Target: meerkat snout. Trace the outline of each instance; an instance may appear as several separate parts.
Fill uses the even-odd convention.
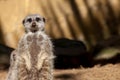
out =
[[[34,28],[36,27],[36,23],[34,21],[32,24],[33,29]]]
[[[45,18],[37,14],[31,14],[33,15],[29,15],[23,20],[23,24],[25,28],[26,33],[27,32],[33,32],[34,33],[40,31],[44,31],[45,19]]]

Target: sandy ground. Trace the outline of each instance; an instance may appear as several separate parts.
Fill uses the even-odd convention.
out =
[[[54,70],[54,77],[55,79],[53,80],[120,80],[120,64],[114,64],[116,65],[111,64],[107,64],[109,65],[101,66],[97,65],[92,68],[84,68],[76,69],[62,70]],[[7,73],[7,71],[0,71],[0,80],[5,80],[6,75]]]

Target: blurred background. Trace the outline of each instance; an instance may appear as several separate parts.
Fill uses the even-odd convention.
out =
[[[9,57],[12,50],[16,48],[17,48],[18,42],[21,37],[24,33],[24,28],[22,24],[22,21],[26,15],[31,14],[39,14],[45,17],[46,19],[46,32],[52,39],[53,43],[55,46],[55,52],[54,52],[57,57],[55,61],[56,68],[69,68],[78,67],[81,65],[87,67],[89,67],[99,63],[104,64],[109,63],[107,62],[114,63],[119,62],[120,56],[119,57],[120,49],[120,0],[0,0],[0,63],[6,65],[8,65],[9,61]]]

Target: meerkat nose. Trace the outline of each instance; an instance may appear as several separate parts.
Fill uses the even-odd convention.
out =
[[[34,21],[32,24],[32,27],[36,27],[36,23]]]

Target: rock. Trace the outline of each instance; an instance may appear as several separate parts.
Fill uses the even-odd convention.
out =
[[[106,40],[104,40],[100,42],[94,47],[93,54],[94,64],[100,64],[104,65],[102,64],[112,63],[116,63],[120,62],[120,36],[114,36]]]
[[[0,70],[3,69],[5,69],[9,67],[10,56],[11,52],[15,49],[9,47],[2,44],[0,44]]]
[[[86,47],[82,41],[72,40],[71,40],[64,38],[60,38],[62,39],[57,39],[53,40],[53,43],[55,47],[53,48],[55,49],[54,54],[56,55],[55,62],[55,68],[63,69],[70,68],[77,68],[81,66],[79,65],[85,66],[89,66],[89,62],[90,60],[88,59],[91,59],[87,57],[89,57],[89,54],[87,54],[87,50]]]

